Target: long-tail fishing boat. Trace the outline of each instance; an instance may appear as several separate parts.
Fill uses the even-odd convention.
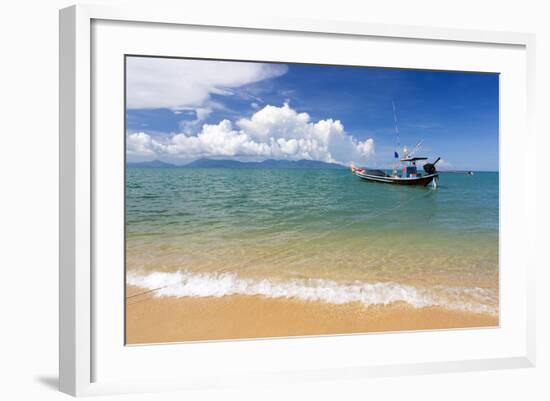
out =
[[[417,162],[427,160],[427,157],[406,157],[399,160],[407,165],[400,169],[394,168],[391,174],[386,173],[386,171],[378,169],[373,169],[359,168],[353,165],[351,167],[352,173],[364,180],[375,182],[405,185],[427,186],[431,184],[434,188],[438,186],[439,176],[436,168],[436,164],[440,160],[439,156],[433,163],[427,163],[423,165],[424,173],[418,171],[416,164]]]
[[[397,151],[394,152],[395,159],[401,162],[395,165],[392,171],[389,175],[385,170],[375,169],[359,168],[351,164],[352,173],[364,180],[368,181],[402,185],[425,186],[431,185],[434,189],[438,186],[439,176],[435,165],[440,161],[440,156],[432,163],[427,163],[423,165],[424,173],[418,171],[417,166],[417,162],[424,161],[428,159],[427,157],[415,157],[414,154],[419,150],[423,140],[417,143],[415,147],[410,151],[405,147],[403,149],[403,158],[399,159],[399,155]],[[394,124],[397,141],[397,148],[400,148],[399,132],[398,128],[396,111],[394,102],[392,101],[393,114],[395,125]]]

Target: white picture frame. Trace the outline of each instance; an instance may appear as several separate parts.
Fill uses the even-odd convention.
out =
[[[535,205],[536,177],[527,177],[523,191],[515,191],[509,185],[509,192],[501,192],[501,199],[520,208],[522,214],[516,218],[507,214],[500,217],[513,220],[517,227],[522,227],[525,240],[513,252],[525,255],[519,279],[515,281],[520,288],[500,296],[519,298],[517,315],[520,319],[518,329],[494,351],[473,353],[467,357],[438,360],[422,360],[410,355],[406,362],[396,362],[383,356],[375,361],[348,360],[337,366],[303,365],[291,370],[292,360],[283,360],[273,369],[260,370],[257,374],[242,368],[232,375],[221,369],[211,376],[189,368],[185,377],[170,377],[166,379],[136,380],[111,374],[104,380],[98,380],[97,350],[106,350],[104,336],[97,336],[97,323],[103,318],[94,305],[94,293],[103,282],[93,273],[96,260],[94,239],[97,232],[96,209],[98,154],[103,148],[94,142],[93,129],[96,110],[93,101],[94,48],[104,42],[93,42],[93,25],[99,21],[153,24],[163,28],[188,26],[223,31],[227,29],[246,35],[259,31],[275,34],[306,34],[312,37],[375,38],[393,41],[405,40],[466,47],[491,46],[498,48],[512,48],[525,76],[517,77],[513,83],[526,95],[518,101],[526,108],[517,122],[524,131],[521,141],[502,145],[501,151],[517,150],[522,163],[534,163],[536,149],[533,125],[534,97],[534,35],[519,33],[491,32],[406,26],[380,25],[357,22],[302,20],[271,18],[248,18],[234,19],[188,14],[183,10],[166,10],[153,7],[114,8],[106,6],[79,5],[60,10],[60,368],[60,390],[74,396],[139,391],[158,391],[170,389],[192,389],[266,382],[278,383],[394,375],[509,368],[535,366],[535,337],[534,272],[537,261],[529,255],[529,244],[534,244],[536,212]],[[264,348],[284,356],[283,344],[288,352],[297,352],[296,339],[247,342],[223,342],[186,350],[191,361],[202,353],[211,356],[217,353],[224,355],[255,353]],[[479,334],[494,342],[497,331],[456,330],[444,333],[425,334],[422,339],[413,338],[414,334],[400,334],[404,338],[429,344],[446,336],[448,341],[469,342]],[[347,341],[363,347],[364,336],[316,337],[298,345],[312,354],[321,347],[336,347]],[[154,358],[158,361],[166,357],[166,350],[177,345],[165,345],[150,352],[143,347],[134,348],[133,355],[120,354],[120,358]],[[392,334],[370,335],[368,342],[383,342],[384,337]],[[101,287],[108,300],[117,299],[110,289]],[[502,158],[500,167],[508,171],[510,160]],[[103,153],[101,163],[108,163],[109,154]],[[498,328],[503,332],[508,328],[505,324]],[[513,342],[509,352],[505,348]]]

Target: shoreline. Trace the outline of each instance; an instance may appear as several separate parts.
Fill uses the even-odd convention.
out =
[[[153,343],[226,340],[283,337],[349,334],[421,330],[497,327],[499,323],[499,316],[434,307],[415,308],[403,302],[366,307],[359,303],[333,304],[316,301],[303,301],[290,298],[268,298],[260,296],[236,295],[217,297],[154,297],[154,291],[132,286],[126,286],[126,344],[132,345]]]

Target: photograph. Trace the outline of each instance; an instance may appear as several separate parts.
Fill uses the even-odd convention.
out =
[[[125,341],[126,345],[371,333],[499,327],[499,73],[411,69],[361,65],[334,65],[258,60],[232,60],[126,55],[124,61],[125,181]]]

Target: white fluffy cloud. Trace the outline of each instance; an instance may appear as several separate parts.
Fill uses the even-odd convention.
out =
[[[197,135],[184,132],[166,137],[149,135],[143,132],[127,134],[127,153],[130,160],[160,158],[185,161],[202,157],[232,158],[242,160],[275,159],[298,160],[303,159],[345,164],[366,162],[374,152],[374,142],[371,138],[361,142],[345,132],[344,127],[340,121],[330,119],[311,122],[308,113],[298,113],[286,103],[282,107],[266,106],[258,111],[249,119],[240,119],[234,125],[228,120],[224,120],[215,125],[205,124]]]
[[[286,65],[272,64],[197,60],[141,57],[129,57],[126,62],[127,74],[127,105],[128,109],[168,108],[174,110],[196,110],[198,119],[209,114],[215,105],[210,99],[210,94],[230,95],[234,88],[282,75],[286,73],[288,69]]]

